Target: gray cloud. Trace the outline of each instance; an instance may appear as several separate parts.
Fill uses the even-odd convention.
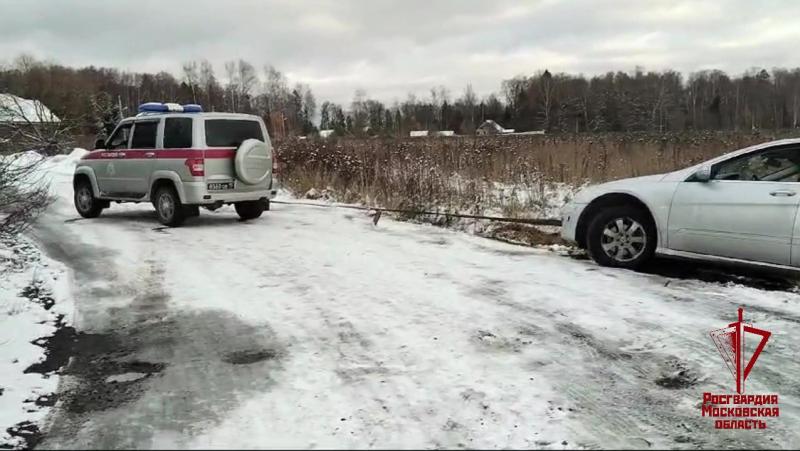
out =
[[[387,101],[404,99],[408,91],[424,97],[433,85],[446,85],[455,96],[470,82],[481,95],[498,90],[502,79],[543,69],[594,74],[614,70],[631,70],[637,65],[656,70],[671,68],[685,72],[716,67],[736,74],[754,66],[768,67],[798,65],[795,55],[800,32],[793,19],[800,16],[800,2],[765,0],[755,2],[748,0],[571,0],[496,0],[492,2],[472,0],[404,1],[370,0],[249,0],[92,1],[0,0],[0,60],[10,60],[21,51],[69,65],[106,65],[128,70],[168,70],[177,74],[182,61],[205,58],[215,63],[221,78],[223,61],[241,57],[260,67],[270,63],[287,74],[291,80],[310,83],[318,97],[347,103],[356,88],[364,88],[370,96]]]

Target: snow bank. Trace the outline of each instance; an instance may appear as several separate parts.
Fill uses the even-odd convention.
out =
[[[36,400],[42,396],[48,396],[56,392],[59,377],[54,374],[25,373],[26,368],[45,359],[45,349],[34,344],[38,339],[52,335],[56,330],[58,322],[71,323],[72,309],[68,273],[64,266],[46,257],[27,239],[20,237],[6,237],[0,240],[0,323],[0,446],[25,447],[23,438],[11,436],[6,430],[16,425],[29,422],[40,427],[51,408],[36,405]]]
[[[44,168],[48,172],[63,175],[72,175],[77,164],[83,156],[89,153],[86,149],[76,148],[68,154],[57,155],[50,158],[45,162]]]

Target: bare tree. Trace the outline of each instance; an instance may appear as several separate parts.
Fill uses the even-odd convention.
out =
[[[475,116],[475,109],[478,102],[477,97],[474,91],[471,83],[465,87],[463,96],[458,103],[462,105],[463,110],[462,113],[464,116],[466,124],[462,126],[462,131],[467,130],[470,134],[474,133],[477,126]]]
[[[237,97],[239,90],[238,86],[239,82],[237,76],[237,66],[235,61],[227,61],[224,66],[227,79],[226,90],[226,95],[231,112],[237,112]]]
[[[197,90],[200,77],[198,71],[198,63],[194,61],[183,63],[182,68],[184,80],[187,84],[191,90],[193,103],[197,103]]]
[[[288,101],[289,96],[288,83],[285,76],[273,66],[269,65],[264,68],[266,79],[265,89],[267,98],[267,109],[272,112],[284,110]]]
[[[248,62],[240,58],[237,65],[237,76],[239,92],[238,91],[239,105],[240,110],[249,111],[251,107],[250,102],[250,97],[252,90],[258,83],[258,77],[254,66]]]

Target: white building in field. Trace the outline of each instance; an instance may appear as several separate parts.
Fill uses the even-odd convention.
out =
[[[533,130],[531,131],[514,133],[514,135],[544,135],[546,131],[542,130]]]
[[[48,108],[44,104],[37,100],[32,100],[19,97],[15,95],[0,93],[0,124],[14,124],[18,125],[27,124],[33,125],[51,123],[57,123],[61,120]]]
[[[455,136],[455,132],[451,130],[434,131],[424,130],[418,130],[416,131],[410,131],[409,137],[450,137]]]
[[[505,129],[499,124],[493,120],[485,120],[476,130],[476,135],[490,135],[507,134],[514,133],[514,129]]]
[[[335,131],[336,130],[330,129],[323,129],[325,130],[320,130],[319,133],[320,138],[325,139],[326,139],[333,135]]]

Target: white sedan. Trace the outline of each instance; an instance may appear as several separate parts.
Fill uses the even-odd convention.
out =
[[[742,149],[685,169],[663,174],[619,180],[589,187],[580,191],[562,213],[562,237],[588,250],[589,255],[601,265],[631,268],[639,267],[653,257],[655,253],[736,263],[752,263],[773,267],[800,268],[800,221],[797,221],[800,189],[800,138],[770,142]]]

